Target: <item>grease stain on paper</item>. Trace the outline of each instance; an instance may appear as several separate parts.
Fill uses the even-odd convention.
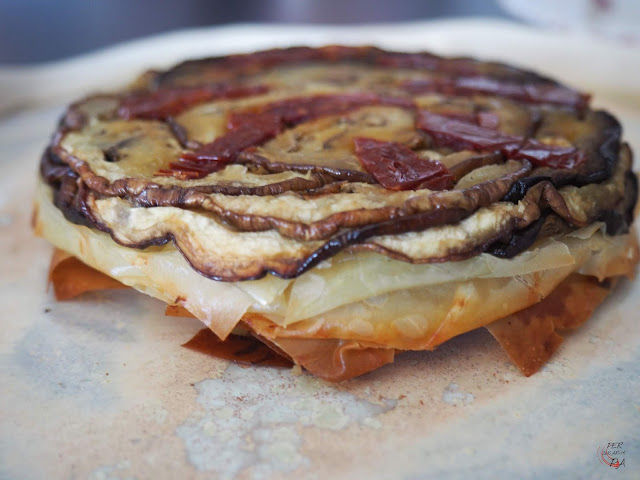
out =
[[[190,462],[200,471],[215,471],[224,478],[231,478],[246,469],[250,469],[250,476],[255,479],[265,478],[276,471],[289,472],[310,466],[310,460],[301,453],[303,442],[301,430],[310,427],[337,431],[357,423],[368,428],[378,428],[381,424],[376,417],[394,408],[397,401],[385,398],[378,404],[362,399],[333,385],[305,374],[298,376],[291,375],[289,370],[270,368],[244,368],[231,363],[221,378],[204,380],[194,385],[198,393],[197,400],[204,410],[195,412],[177,430],[177,434],[184,442]]]
[[[110,369],[105,347],[97,343],[92,343],[87,337],[71,337],[64,326],[50,324],[47,329],[31,329],[15,347],[13,355],[13,366],[7,373],[17,379],[16,382],[26,381],[38,387],[44,394],[72,398],[86,406],[111,407],[116,400],[117,394],[106,386],[110,378],[104,374]]]
[[[463,406],[470,405],[475,400],[475,396],[473,394],[460,391],[459,386],[455,383],[451,383],[443,390],[442,400],[446,403],[453,406]]]
[[[100,467],[92,471],[88,476],[88,480],[136,480],[136,477],[128,474],[127,472],[131,467],[129,460],[125,460],[114,465],[109,465]]]

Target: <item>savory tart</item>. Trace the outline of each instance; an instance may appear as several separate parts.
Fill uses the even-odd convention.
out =
[[[590,109],[588,96],[528,70],[466,58],[444,58],[428,53],[398,53],[371,47],[332,46],[320,48],[298,47],[184,62],[166,71],[148,71],[122,92],[92,95],[70,105],[42,157],[36,203],[35,230],[58,248],[118,282],[182,308],[205,323],[221,340],[233,333],[249,333],[318,376],[336,381],[352,377],[389,363],[400,350],[429,350],[460,334],[486,325],[525,374],[532,374],[549,358],[561,340],[555,330],[579,326],[604,298],[618,276],[632,276],[639,254],[631,225],[638,191],[630,148],[621,140],[621,126],[610,113]]]

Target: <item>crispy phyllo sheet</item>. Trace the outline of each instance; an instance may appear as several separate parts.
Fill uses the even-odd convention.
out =
[[[56,300],[61,301],[68,300],[87,292],[114,289],[119,289],[130,288],[111,277],[88,266],[77,258],[59,249],[55,249],[51,259],[49,270],[48,279],[49,284],[53,289]]]
[[[572,275],[565,280],[544,300],[525,309],[492,323],[486,327],[498,341],[511,360],[525,376],[529,376],[538,371],[549,359],[564,340],[557,330],[575,329],[585,322],[605,299],[611,290],[613,281],[598,282],[596,278],[579,275]]]

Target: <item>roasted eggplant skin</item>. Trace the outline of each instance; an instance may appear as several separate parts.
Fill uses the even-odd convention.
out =
[[[69,106],[41,160],[41,175],[54,189],[54,202],[69,221],[107,232],[120,244],[141,249],[173,241],[196,271],[222,282],[258,279],[269,273],[284,278],[296,277],[340,252],[370,250],[411,263],[458,261],[484,252],[510,259],[540,239],[603,220],[611,236],[629,231],[637,198],[637,179],[631,171],[631,151],[621,140],[621,126],[611,114],[589,108],[589,96],[527,70],[466,58],[445,58],[429,53],[393,53],[373,47],[330,46],[319,48],[299,47],[185,62],[165,72],[148,72],[124,91],[87,97]],[[277,246],[266,254],[242,259],[220,258],[202,242],[197,245],[176,223],[133,236],[124,223],[109,223],[96,206],[116,197],[127,203],[123,212],[171,208],[214,220],[241,238],[262,243],[259,232],[273,232]],[[376,169],[360,162],[352,140],[365,136],[409,149],[418,157],[443,164],[450,177],[441,190],[424,188],[424,182],[405,190],[403,184],[381,186],[376,180]],[[467,240],[428,254],[415,253],[416,234],[446,230],[452,239],[490,209],[494,214],[494,228],[484,231],[472,226]],[[301,218],[293,209],[274,209],[275,202],[306,202],[310,212],[347,197],[354,199],[353,205],[320,217]],[[423,119],[449,118],[449,126],[441,131]],[[211,119],[222,120],[222,128],[205,127]],[[208,117],[204,108],[224,110],[218,116]],[[224,176],[233,170],[241,173],[230,179]],[[319,138],[323,148],[312,155]],[[472,178],[487,172],[482,182]]]

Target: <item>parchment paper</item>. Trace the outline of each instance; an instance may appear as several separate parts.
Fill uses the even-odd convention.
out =
[[[266,367],[244,368],[179,347],[202,327],[197,320],[165,317],[163,304],[130,290],[87,294],[75,301],[56,303],[46,288],[46,271],[52,248],[30,232],[31,200],[39,156],[65,103],[92,90],[117,88],[145,68],[167,66],[186,57],[244,51],[276,45],[337,43],[372,44],[401,49],[430,49],[443,54],[463,54],[507,61],[532,68],[595,94],[595,104],[612,110],[624,124],[626,139],[640,152],[640,51],[620,45],[596,43],[587,37],[563,36],[485,20],[360,27],[291,27],[250,25],[179,32],[127,44],[55,64],[20,69],[0,68],[0,199],[0,479],[293,478],[640,478],[640,300],[637,283],[625,281],[579,332],[571,333],[547,366],[529,379],[520,375],[485,329],[449,341],[435,352],[401,354],[394,365],[336,386],[293,371]],[[597,450],[610,442],[623,442],[626,464],[615,471],[598,460]]]

